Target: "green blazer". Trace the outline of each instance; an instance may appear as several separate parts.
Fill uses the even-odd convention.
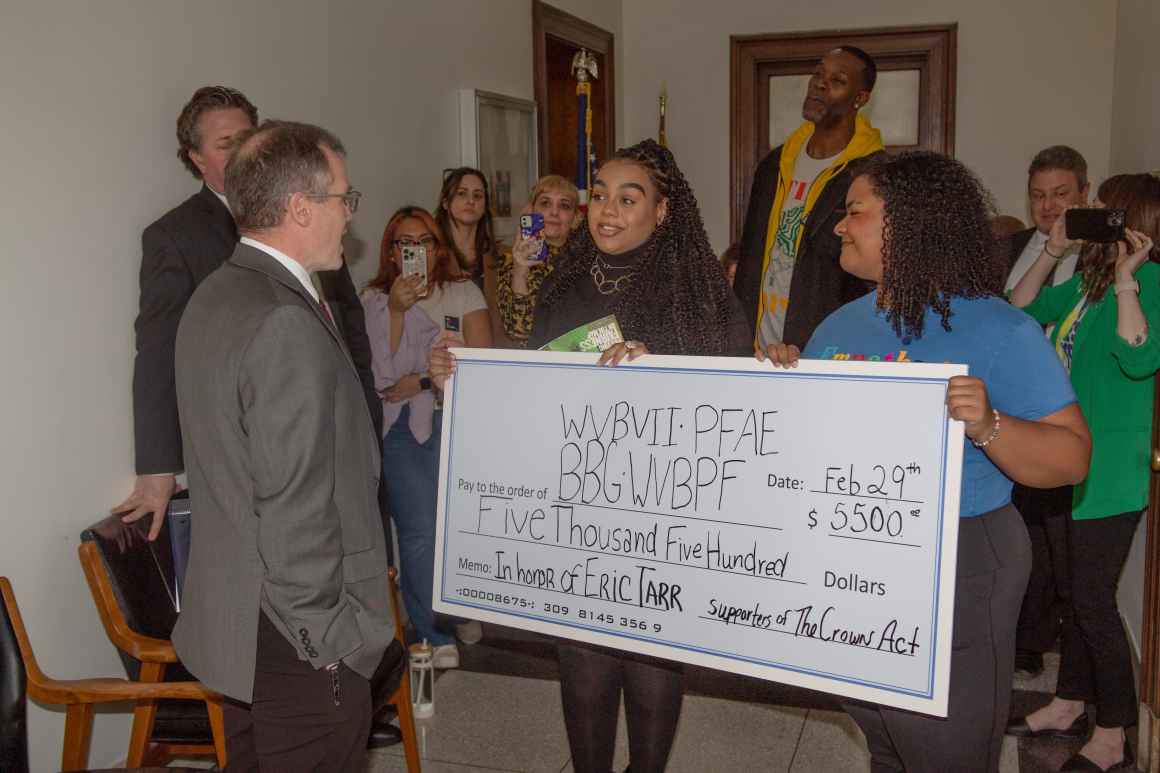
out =
[[[1153,408],[1153,376],[1160,367],[1160,266],[1146,262],[1134,275],[1140,284],[1140,301],[1150,330],[1146,343],[1134,348],[1116,334],[1118,306],[1112,287],[1107,290],[1103,298],[1087,310],[1076,331],[1070,377],[1080,408],[1090,427],[1093,444],[1091,466],[1086,480],[1074,488],[1073,519],[1098,519],[1144,508],[1147,499]],[[1024,310],[1042,324],[1056,324],[1051,337],[1054,345],[1060,333],[1059,324],[1083,297],[1080,273],[1058,286],[1044,288]]]

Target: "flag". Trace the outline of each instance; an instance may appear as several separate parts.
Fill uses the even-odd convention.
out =
[[[577,155],[576,185],[579,190],[579,203],[582,212],[586,211],[588,202],[595,158],[592,149],[591,135],[592,131],[592,113],[590,101],[591,93],[591,83],[585,79],[577,82],[578,112]]]

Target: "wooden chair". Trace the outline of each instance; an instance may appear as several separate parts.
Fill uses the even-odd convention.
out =
[[[117,648],[140,663],[138,684],[162,688],[174,682],[164,682],[167,665],[180,663],[171,641],[138,634],[128,625],[98,549],[92,541],[85,541],[78,548],[80,561],[99,615],[108,637]],[[226,768],[225,736],[221,696],[210,691],[197,682],[188,682],[201,690],[208,715],[212,736],[212,744],[150,743],[157,714],[157,700],[147,695],[137,698],[126,764],[131,769],[148,764],[161,764],[175,757],[214,756],[220,768]]]
[[[408,670],[404,671],[400,685],[386,703],[395,707],[399,718],[399,723],[403,736],[404,750],[408,773],[421,773],[421,768]],[[396,639],[402,644],[405,653],[409,653],[406,643],[401,611],[401,601],[397,578],[398,573],[396,568],[390,567],[388,571],[388,581],[396,628]]]
[[[117,678],[102,678],[71,680],[56,680],[45,675],[40,669],[34,655],[10,581],[5,577],[0,577],[0,594],[3,598],[3,618],[0,622],[0,647],[3,651],[5,667],[3,676],[6,685],[17,684],[21,686],[22,700],[27,696],[43,704],[66,706],[66,720],[61,766],[62,771],[81,771],[86,767],[90,740],[94,704],[144,700],[152,702],[165,699],[197,700],[215,704],[220,718],[220,698],[198,682],[175,682],[148,684]],[[6,739],[6,744],[13,740],[26,750],[4,760],[6,773],[20,771],[21,758],[27,767],[26,736],[22,739]],[[6,666],[11,663],[19,663],[23,671],[10,674]],[[10,650],[15,650],[16,659],[10,658]],[[16,646],[10,646],[13,638]]]

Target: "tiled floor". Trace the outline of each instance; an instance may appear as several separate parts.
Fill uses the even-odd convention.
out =
[[[553,644],[535,635],[486,624],[484,642],[472,647],[461,647],[462,668],[441,673],[436,683],[436,717],[420,723],[419,738],[424,773],[572,773],[561,708]],[[670,773],[734,771],[775,771],[789,773],[859,773],[869,770],[869,759],[861,732],[830,696],[704,669],[690,668],[688,673],[688,690],[669,767]],[[1083,744],[1078,741],[1037,740],[1020,743],[1005,738],[999,773],[1052,773]],[[1023,714],[1047,702],[1055,685],[1059,655],[1047,654],[1043,673],[1032,679],[1015,676],[1012,714]],[[407,771],[401,745],[369,753],[365,773],[391,773]],[[618,772],[628,764],[627,743],[622,711],[615,762]]]
[[[468,773],[472,771],[519,771],[523,773],[569,773],[571,769],[551,646],[515,631],[486,626],[484,643],[462,648],[463,668],[443,673],[436,682],[436,717],[421,724],[419,732],[424,771],[431,773]],[[869,758],[859,729],[827,696],[692,668],[677,736],[668,769],[672,773],[699,773],[742,770],[805,773],[840,773],[869,770]],[[366,773],[406,771],[401,745],[371,753]],[[1021,773],[1017,745],[1010,740],[1004,744],[1001,773]],[[622,711],[615,766],[620,771],[629,763]]]

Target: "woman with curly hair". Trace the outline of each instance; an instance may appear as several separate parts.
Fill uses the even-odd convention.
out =
[[[743,311],[725,281],[721,266],[709,245],[695,197],[669,150],[650,139],[618,152],[597,171],[585,227],[576,231],[557,257],[555,270],[542,283],[528,346],[533,349],[581,325],[614,313],[628,340],[608,348],[597,362],[611,366],[649,353],[700,355],[751,354],[752,344]],[[632,773],[663,772],[674,738],[684,692],[684,675],[681,665],[652,657],[576,642],[561,642],[558,647],[563,705],[574,770],[578,773],[608,773],[613,763],[616,729],[622,690],[626,709]],[[454,368],[454,358],[444,349],[435,349],[431,361],[432,378],[438,385]]]
[[[1114,243],[1087,243],[1081,248],[1078,273],[1059,286],[1043,287],[1046,278],[1071,247],[1062,216],[1057,220],[1039,257],[1013,291],[1011,300],[1042,324],[1053,324],[1052,343],[1066,368],[1095,441],[1089,478],[1074,490],[1068,529],[1068,563],[1070,579],[1070,614],[1064,614],[1057,692],[1050,704],[1009,724],[1007,733],[1023,737],[1085,737],[1088,727],[1085,702],[1096,705],[1095,726],[1085,746],[1061,770],[1097,771],[1127,768],[1134,763],[1123,729],[1136,723],[1137,705],[1131,655],[1117,606],[1117,584],[1148,494],[1150,437],[1153,423],[1153,378],[1160,366],[1160,338],[1149,333],[1160,324],[1160,266],[1148,261],[1160,236],[1160,179],[1144,173],[1110,177],[1098,190],[1096,205],[1125,210],[1125,240]]]
[[[844,706],[866,734],[874,772],[898,771],[942,773],[996,771],[1011,690],[1017,619],[1030,568],[1030,543],[1022,518],[1011,504],[1012,480],[1039,488],[1080,482],[1087,472],[1092,441],[1064,371],[1036,323],[998,296],[1003,281],[993,258],[989,197],[975,176],[960,163],[939,154],[920,152],[877,161],[857,172],[846,197],[846,216],[834,228],[842,243],[841,268],[878,286],[876,291],[835,311],[816,329],[801,357],[828,358],[838,354],[892,361],[967,363],[970,375],[950,378],[947,394],[948,414],[965,425],[948,716],[943,719],[871,704],[850,702]],[[797,364],[798,348],[778,343],[757,356],[784,365]]]

